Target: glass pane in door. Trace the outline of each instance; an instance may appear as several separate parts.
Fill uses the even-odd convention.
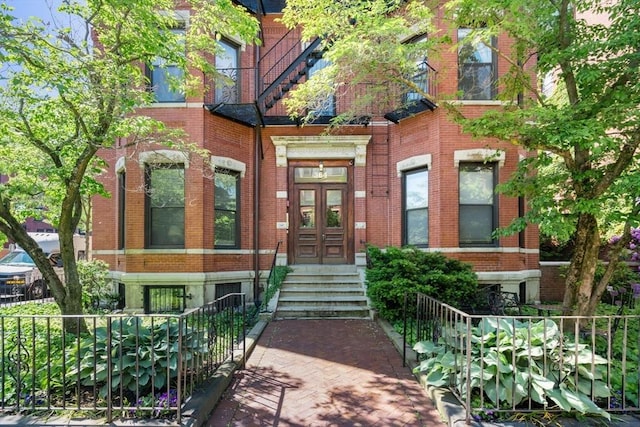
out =
[[[315,190],[300,190],[299,195],[300,223],[300,228],[313,228],[316,222],[315,201]]]
[[[343,215],[342,210],[342,190],[327,190],[326,193],[327,209],[325,219],[325,227],[341,227]]]

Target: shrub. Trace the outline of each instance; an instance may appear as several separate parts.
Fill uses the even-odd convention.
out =
[[[390,321],[401,320],[405,293],[415,293],[419,292],[436,298],[440,301],[458,307],[466,305],[470,301],[474,299],[478,289],[477,278],[470,264],[446,257],[440,253],[428,252],[412,247],[399,248],[395,247],[388,247],[384,251],[370,245],[367,249],[369,261],[366,277],[368,293],[373,308],[377,310],[380,316]]]
[[[153,323],[134,317],[125,318],[112,320],[111,328],[103,327],[96,328],[94,336],[89,336],[82,340],[77,350],[72,351],[70,366],[74,366],[68,377],[74,382],[79,375],[82,386],[99,387],[99,397],[106,398],[108,390],[108,373],[112,375],[111,385],[113,390],[121,388],[126,391],[143,395],[166,389],[177,376],[182,367],[178,366],[179,336],[182,335],[182,362],[188,362],[193,358],[207,353],[209,349],[207,338],[190,327],[184,325],[180,335],[177,319],[162,319]],[[110,352],[111,363],[108,357]]]
[[[426,383],[439,387],[448,386],[451,378],[456,377],[461,385],[461,393],[465,394],[467,381],[475,396],[483,392],[483,400],[488,399],[493,407],[515,407],[530,398],[545,408],[554,403],[565,412],[577,411],[583,414],[596,414],[610,419],[610,415],[591,400],[592,393],[595,398],[608,398],[611,394],[604,379],[608,360],[592,353],[587,345],[573,342],[562,334],[555,322],[547,320],[521,322],[514,319],[488,318],[482,320],[478,326],[471,328],[470,364],[468,372],[465,356],[461,354],[460,339],[466,337],[466,326],[462,324],[454,326],[457,330],[444,331],[438,343],[422,342],[415,345],[414,350],[427,357],[414,371],[426,373]]]
[[[113,292],[113,286],[112,281],[108,278],[109,270],[108,264],[100,260],[93,260],[89,261],[78,261],[78,269],[79,279],[82,286],[83,292],[82,300],[84,309],[90,312],[100,311],[100,307],[111,309],[113,305],[119,301],[119,295]]]

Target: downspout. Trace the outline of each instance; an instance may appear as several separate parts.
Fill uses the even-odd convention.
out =
[[[255,107],[256,115],[256,123],[254,127],[255,142],[254,151],[254,181],[253,214],[253,230],[254,252],[253,269],[254,267],[254,282],[253,286],[254,302],[257,309],[261,306],[260,295],[260,227],[259,217],[260,197],[261,193],[260,188],[260,178],[262,155],[261,132],[261,112],[259,106],[256,101]],[[255,97],[255,101],[259,97],[262,86],[260,72],[260,48],[257,42],[254,46],[255,64],[256,64],[254,77]],[[264,17],[264,8],[260,0],[258,15]],[[262,33],[262,21],[260,18],[260,33]]]
[[[261,303],[260,298],[260,256],[259,252],[260,246],[260,225],[259,218],[260,196],[260,176],[262,156],[261,153],[261,127],[259,121],[255,126],[255,148],[254,171],[254,200],[253,215],[254,247],[254,301],[257,307],[259,307]]]

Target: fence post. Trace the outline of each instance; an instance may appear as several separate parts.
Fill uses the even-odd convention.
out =
[[[402,352],[403,367],[406,367],[406,350],[407,336],[406,338],[407,332],[407,315],[408,297],[408,293],[406,292],[404,293],[403,316],[403,354]]]

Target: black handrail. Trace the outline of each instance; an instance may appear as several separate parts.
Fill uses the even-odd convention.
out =
[[[271,279],[274,273],[275,268],[280,244],[282,243],[282,241],[278,241],[274,254],[269,273],[267,278],[266,285],[264,290],[265,300],[261,302],[260,306],[263,307],[263,310],[266,310],[267,304],[269,303],[269,299],[267,299],[268,294],[268,290],[271,284]]]
[[[272,262],[267,280],[267,287],[268,287],[276,265],[278,250],[279,252],[279,247],[282,242],[283,241],[278,241],[274,254],[274,256]]]

